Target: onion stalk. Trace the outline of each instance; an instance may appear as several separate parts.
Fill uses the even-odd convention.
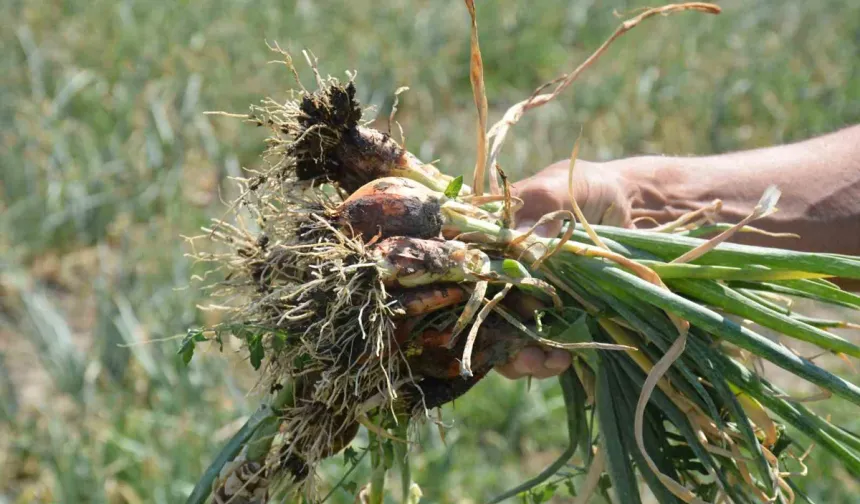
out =
[[[607,472],[614,492],[621,502],[640,502],[638,477],[645,481],[659,502],[792,502],[793,484],[785,464],[804,443],[784,435],[788,425],[837,459],[850,474],[860,478],[860,437],[819,417],[752,370],[743,356],[766,360],[855,406],[860,406],[860,387],[791,350],[794,339],[839,356],[860,358],[858,346],[827,331],[852,324],[819,320],[787,311],[761,294],[775,292],[860,309],[859,297],[839,289],[827,278],[860,278],[860,258],[737,245],[723,242],[774,208],[776,191],[768,193],[741,224],[709,226],[722,232],[710,241],[693,237],[698,213],[678,225],[649,231],[592,226],[568,211],[544,217],[568,221],[559,236],[543,237],[509,228],[516,205],[504,179],[496,194],[485,195],[423,163],[387,135],[363,125],[353,83],[319,78],[319,87],[285,103],[266,100],[247,119],[272,128],[266,169],[243,181],[234,218],[217,220],[200,238],[215,241],[220,248],[195,248],[194,256],[225,275],[209,287],[227,321],[190,336],[186,344],[230,334],[244,340],[263,389],[276,398],[235,436],[199,483],[189,503],[203,502],[213,487],[216,503],[238,497],[252,503],[290,495],[314,496],[318,462],[346,448],[362,426],[372,434],[373,476],[366,493],[373,502],[382,499],[389,454],[405,457],[406,419],[421,420],[433,409],[467,393],[485,375],[528,345],[570,350],[575,365],[560,378],[568,416],[569,445],[558,462],[496,500],[523,493],[557,478],[568,460],[579,453],[587,463],[583,502],[597,489],[600,476]],[[621,27],[610,41],[652,15],[691,9],[718,12],[714,5],[691,3],[648,10]],[[554,98],[555,92],[520,104],[504,127],[492,128],[490,137],[502,138],[522,112]],[[784,342],[776,343],[736,317],[777,331]],[[477,40],[473,32],[473,79],[480,79]],[[473,80],[479,110],[484,86]],[[254,481],[254,493],[235,483]],[[494,160],[499,144],[495,140],[488,157]]]

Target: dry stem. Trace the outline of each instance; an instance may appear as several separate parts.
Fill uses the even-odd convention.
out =
[[[473,181],[473,190],[475,195],[481,196],[483,192],[487,152],[487,111],[488,107],[483,74],[483,64],[479,45],[477,21],[474,0],[464,0],[471,18],[470,43],[470,76],[476,108],[478,113],[477,132],[477,155]],[[500,193],[498,183],[495,174],[491,174],[491,194],[496,195]]]
[[[577,79],[583,71],[596,61],[617,38],[635,27],[645,19],[658,15],[666,15],[680,11],[693,10],[717,15],[721,9],[713,4],[697,2],[690,3],[672,4],[661,7],[649,9],[622,23],[610,37],[593,53],[582,63],[569,74],[565,74],[541,86],[528,98],[509,108],[501,120],[494,124],[488,133],[488,137],[491,141],[488,162],[489,166],[494,166],[509,129],[519,121],[524,113],[531,109],[544,105],[554,99]],[[543,90],[555,84],[553,91],[549,93],[542,93]]]

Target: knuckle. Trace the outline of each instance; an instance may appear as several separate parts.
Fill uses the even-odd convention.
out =
[[[559,194],[558,188],[554,188],[542,182],[525,185],[518,190],[517,196],[523,200],[524,204],[523,208],[518,213],[518,217],[521,219],[526,217],[537,218],[545,214],[565,208],[565,203],[563,198]]]

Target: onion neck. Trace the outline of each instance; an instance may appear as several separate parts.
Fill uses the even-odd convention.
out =
[[[547,252],[560,246],[562,251],[570,253],[589,255],[603,255],[603,250],[598,247],[568,240],[563,241],[560,237],[546,238],[532,234],[522,240],[516,240],[526,233],[511,229],[502,227],[497,224],[466,215],[458,211],[454,206],[442,205],[443,225],[442,230],[445,237],[451,239],[458,236],[465,241],[482,242],[510,246],[507,255],[523,260],[527,263],[532,263],[538,260]]]

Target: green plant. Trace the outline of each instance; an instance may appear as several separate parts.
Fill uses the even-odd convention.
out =
[[[860,476],[860,437],[816,415],[733,357],[735,348],[770,362],[830,393],[860,406],[860,388],[726,317],[733,314],[839,355],[860,356],[860,348],[748,292],[786,288],[821,301],[860,306],[856,296],[843,292],[824,277],[860,278],[860,258],[721,244],[752,221],[773,212],[779,193],[771,188],[745,220],[706,241],[662,231],[630,231],[588,226],[574,201],[567,229],[558,237],[543,239],[510,230],[512,203],[505,176],[494,163],[505,134],[523,112],[552,101],[619,36],[653,15],[688,9],[719,12],[706,4],[673,5],[646,11],[626,23],[580,67],[552,83],[555,88],[516,104],[487,134],[485,90],[474,5],[467,0],[472,18],[471,78],[479,117],[478,156],[472,188],[418,161],[388,136],[362,125],[354,84],[321,77],[310,55],[318,89],[301,91],[287,103],[268,99],[241,118],[271,128],[266,168],[241,181],[235,217],[216,221],[203,235],[227,246],[228,252],[202,253],[196,257],[230,273],[212,291],[234,302],[220,307],[229,315],[228,323],[208,329],[211,339],[240,327],[248,343],[255,369],[264,363],[262,383],[288,399],[273,403],[258,427],[245,427],[198,485],[190,502],[202,502],[213,487],[218,501],[304,495],[301,487],[321,462],[347,446],[362,424],[371,434],[371,477],[365,498],[380,503],[394,445],[388,430],[465,393],[493,367],[530,342],[574,351],[575,367],[561,379],[568,418],[569,445],[560,458],[538,476],[499,497],[498,501],[527,491],[533,500],[547,499],[570,474],[552,481],[579,449],[586,461],[581,500],[609,487],[621,502],[640,502],[637,473],[660,502],[795,500],[795,488],[786,465],[795,459],[783,426],[791,425],[837,458],[850,473]],[[430,296],[466,291],[471,298],[412,313],[401,289],[431,285]],[[513,314],[498,304],[512,289],[552,302],[532,328],[529,316]],[[484,195],[485,166],[490,171],[491,195]],[[335,183],[336,189],[310,185],[317,181]],[[744,277],[743,290],[734,290],[732,281]],[[291,56],[277,48],[294,74]]]
[[[11,1],[0,4],[0,139],[0,353],[4,356],[0,375],[2,408],[12,415],[0,420],[0,461],[0,498],[16,502],[57,502],[60,484],[85,490],[86,499],[66,498],[65,502],[174,502],[185,498],[228,434],[254,410],[244,395],[253,382],[244,363],[225,364],[221,356],[197,355],[188,372],[173,356],[187,327],[206,322],[208,315],[193,309],[200,293],[185,287],[190,269],[179,234],[191,234],[211,217],[223,216],[217,186],[230,198],[225,177],[241,175],[240,167],[257,167],[263,134],[233,121],[204,117],[205,110],[245,111],[250,102],[291,85],[279,66],[267,66],[266,40],[301,49],[309,42],[327,69],[360,68],[360,100],[378,109],[383,131],[396,88],[407,84],[396,118],[406,132],[406,146],[425,160],[440,160],[452,176],[470,170],[474,151],[472,97],[465,77],[469,46],[463,36],[467,14],[445,2],[358,0],[342,3],[260,1],[253,4],[207,0],[193,2]],[[581,78],[575,91],[523,120],[500,158],[512,181],[570,153],[571,132],[583,128],[582,155],[590,160],[642,153],[711,153],[802,139],[860,120],[856,64],[859,5],[850,0],[722,2],[723,15],[659,23],[659,29],[635,31]],[[443,407],[444,437],[433,424],[417,428],[423,449],[412,455],[412,474],[429,502],[462,502],[496,494],[538,472],[566,446],[563,400],[554,382],[512,383],[491,374],[478,384],[468,399]],[[544,0],[538,10],[525,1],[478,2],[482,45],[491,120],[530,89],[584,58],[617,23],[611,11],[628,12],[651,3],[638,1],[584,2]],[[90,372],[81,404],[60,391],[78,388],[52,380],[30,342],[40,337],[15,308],[19,294],[42,296],[71,332],[80,366]],[[135,356],[129,360],[123,381],[106,380],[102,358],[118,308],[113,299],[128,298],[144,347],[190,376],[188,382],[149,379]],[[814,477],[797,480],[815,502],[853,502],[857,484],[819,448],[806,460]],[[860,425],[844,400],[809,403],[816,412],[856,431]],[[174,136],[172,145],[163,148],[152,111],[161,107]],[[322,466],[323,481],[336,482],[342,474],[340,460]],[[367,456],[346,481],[368,482]],[[820,318],[837,319],[853,315],[814,308]],[[353,502],[349,492],[337,488],[332,502]],[[136,273],[121,282],[111,273],[115,267]],[[96,297],[93,287],[101,269],[108,271]],[[362,433],[354,444],[359,452],[368,444]],[[159,401],[139,401],[142,390]],[[802,385],[785,381],[790,392]],[[66,104],[54,114],[53,102]]]

